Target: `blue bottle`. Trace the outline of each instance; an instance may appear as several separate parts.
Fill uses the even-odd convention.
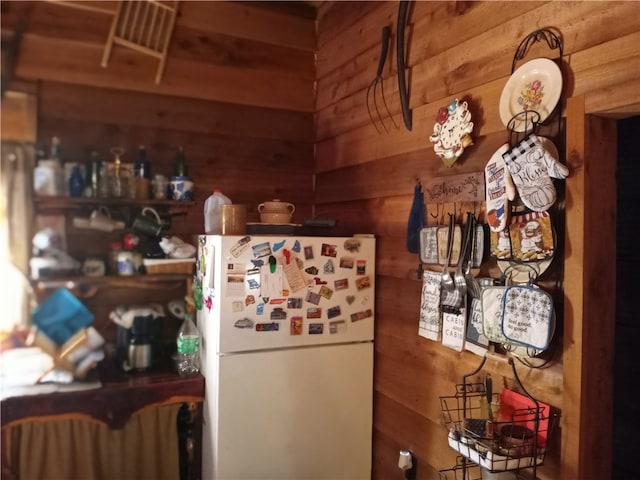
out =
[[[78,165],[74,165],[69,179],[69,193],[71,197],[79,197],[83,196],[85,184],[82,173]]]

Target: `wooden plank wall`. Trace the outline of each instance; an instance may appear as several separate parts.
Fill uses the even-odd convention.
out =
[[[155,85],[156,60],[124,47],[114,46],[107,68],[101,68],[102,55],[117,2],[2,2],[2,32],[11,31],[22,17],[28,21],[15,68],[16,79],[36,83],[38,102],[38,140],[47,146],[54,135],[60,136],[64,161],[85,163],[89,149],[96,149],[104,159],[111,159],[111,146],[125,147],[124,162],[134,162],[138,144],[146,145],[153,172],[171,176],[178,146],[184,146],[190,173],[195,182],[195,205],[185,216],[174,216],[171,231],[189,241],[194,234],[203,233],[203,205],[214,188],[220,188],[233,202],[247,205],[249,221],[258,221],[257,204],[276,197],[296,204],[295,222],[312,215],[314,164],[315,9],[303,5],[271,4],[256,2],[181,2],[161,84]],[[142,304],[159,298],[174,299],[184,295],[180,290],[155,292],[149,289],[105,288],[89,303],[96,314],[96,324],[104,333],[110,324],[107,314],[115,304]],[[67,221],[68,239],[75,254],[106,254],[108,242],[120,236],[73,229]],[[113,340],[113,332],[107,332],[107,340]]]
[[[390,133],[378,133],[369,119],[366,106],[367,85],[373,80],[378,62],[382,26],[392,26],[390,52],[383,74],[386,99],[397,124],[402,124],[396,76],[395,36],[398,2],[338,2],[322,10],[318,20],[316,164],[316,210],[319,215],[338,216],[344,231],[367,231],[378,237],[378,265],[375,374],[374,463],[373,478],[389,480],[404,478],[397,466],[398,450],[409,447],[418,458],[418,480],[438,478],[437,470],[453,466],[456,455],[446,444],[446,430],[441,420],[439,396],[453,394],[454,384],[479,364],[479,358],[469,353],[460,354],[417,336],[420,282],[416,280],[417,256],[406,251],[406,226],[416,178],[424,184],[428,178],[481,171],[490,156],[509,137],[499,115],[499,98],[510,73],[514,51],[526,34],[540,27],[556,27],[561,33],[564,45],[563,97],[584,96],[587,113],[619,110],[640,100],[640,4],[631,2],[412,2],[407,30],[408,81],[413,119],[413,131],[390,129]],[[447,169],[435,155],[429,142],[437,110],[455,98],[468,100],[475,125],[474,142],[454,167]],[[563,410],[563,371],[560,350],[549,368],[537,370],[517,365],[523,384],[537,398]],[[560,431],[555,432],[556,443],[537,476],[548,479],[560,478],[561,451],[572,447],[559,445]],[[560,262],[555,262],[544,283],[561,303],[562,275]],[[429,223],[440,221],[455,206],[427,204]],[[508,382],[512,372],[503,362],[490,360],[485,369]],[[556,56],[545,47],[534,47],[525,60],[541,56]],[[475,208],[483,216],[480,205],[455,205],[456,213]],[[561,345],[562,321],[555,341]],[[486,273],[497,274],[496,268],[488,264]],[[556,140],[562,150],[562,134]]]
[[[110,147],[119,146],[126,148],[125,161],[133,162],[138,144],[146,145],[154,173],[171,174],[178,146],[184,146],[191,175],[196,181],[196,205],[186,217],[176,219],[175,232],[186,236],[201,232],[203,203],[214,187],[219,188],[236,203],[245,203],[249,210],[249,221],[258,221],[256,206],[263,201],[277,197],[296,204],[297,221],[311,215],[312,203],[314,147],[313,99],[315,72],[315,13],[313,9],[277,4],[272,5],[252,2],[181,2],[163,78],[159,86],[154,83],[156,60],[115,45],[107,68],[100,67],[100,61],[117,2],[2,2],[3,31],[23,15],[28,19],[28,26],[22,40],[15,73],[19,79],[39,82],[39,140],[47,145],[54,134],[60,136],[65,161],[85,161],[87,148],[96,148],[105,160],[111,158]]]

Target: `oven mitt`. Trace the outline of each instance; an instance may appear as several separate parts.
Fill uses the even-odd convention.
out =
[[[421,184],[418,182],[415,187],[413,201],[409,215],[407,235],[407,248],[410,253],[420,253],[420,232],[423,227],[426,226],[426,209],[424,205],[424,196]]]
[[[518,143],[513,149],[502,154],[504,160],[512,177],[514,183],[525,206],[534,211],[546,211],[552,206],[556,199],[556,190],[550,177],[565,179],[569,173],[568,169],[551,156],[542,146],[540,141],[535,134],[531,134]]]
[[[535,287],[523,285],[507,287],[503,297],[501,326],[503,335],[510,341],[519,343],[543,351],[548,347],[551,335],[551,323],[553,312],[553,302],[551,297],[547,292]]]
[[[486,207],[488,222],[491,231],[498,232],[503,231],[506,227],[510,211],[509,202],[515,198],[516,191],[508,169],[504,161],[503,156],[508,150],[509,145],[505,142],[492,156],[485,167],[485,183]]]

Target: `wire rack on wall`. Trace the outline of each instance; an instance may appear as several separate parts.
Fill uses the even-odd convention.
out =
[[[556,423],[557,415],[550,413],[550,407],[539,402],[526,392],[519,379],[512,359],[509,359],[517,385],[523,391],[524,395],[505,389],[500,394],[494,394],[481,382],[468,383],[468,378],[479,373],[486,360],[486,356],[479,367],[473,372],[463,377],[463,383],[456,385],[455,395],[440,397],[443,418],[448,430],[447,440],[450,447],[463,456],[462,468],[467,470],[468,465],[467,460],[491,472],[509,471],[532,468],[534,479],[537,467],[543,464],[548,448],[548,439]],[[474,478],[465,475],[470,472],[465,471],[463,478]]]

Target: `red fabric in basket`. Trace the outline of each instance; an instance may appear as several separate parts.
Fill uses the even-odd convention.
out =
[[[500,395],[500,409],[509,419],[515,411],[514,422],[512,423],[525,426],[535,432],[535,413],[536,405],[531,399],[526,396],[505,388]],[[546,445],[547,435],[549,427],[550,406],[541,402],[538,402],[539,407],[538,446],[544,448]],[[532,409],[531,414],[521,414],[515,410],[528,409]]]

